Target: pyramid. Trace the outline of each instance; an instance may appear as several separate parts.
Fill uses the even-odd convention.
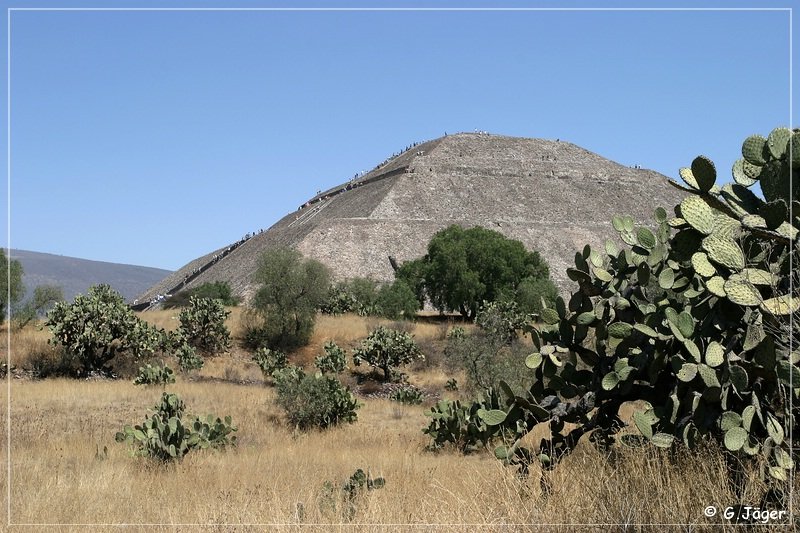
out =
[[[487,227],[524,243],[528,249],[537,250],[549,263],[552,277],[563,293],[575,286],[566,276],[566,269],[574,264],[574,253],[588,244],[601,247],[607,238],[618,239],[609,221],[615,214],[629,214],[640,224],[653,225],[652,214],[658,205],[670,211],[683,198],[680,192],[668,185],[666,177],[655,171],[621,165],[573,144],[558,140],[520,138],[482,133],[458,133],[418,144],[355,179],[318,194],[263,232],[193,260],[140,296],[139,301],[150,300],[156,295],[215,281],[227,281],[236,295],[248,300],[258,290],[252,279],[262,252],[278,245],[290,246],[330,267],[335,279],[367,277],[386,282],[394,278],[389,256],[399,263],[423,256],[432,234],[452,224]]]

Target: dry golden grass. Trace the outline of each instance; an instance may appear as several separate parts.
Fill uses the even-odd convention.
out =
[[[403,406],[384,400],[366,399],[355,424],[320,432],[298,433],[287,427],[271,387],[225,381],[225,373],[258,371],[245,355],[235,353],[208,359],[203,375],[224,380],[180,380],[167,388],[181,396],[191,414],[231,415],[238,429],[238,446],[227,450],[191,453],[180,464],[164,466],[131,456],[127,447],[114,441],[114,435],[126,424],[140,423],[159,398],[162,389],[136,387],[127,381],[9,380],[9,397],[0,398],[0,417],[4,428],[10,411],[10,451],[2,438],[0,448],[10,456],[10,478],[0,475],[1,491],[10,490],[10,522],[41,531],[84,531],[93,523],[92,531],[118,530],[119,524],[129,524],[125,531],[193,531],[199,529],[214,531],[521,531],[642,531],[659,530],[734,531],[720,516],[709,520],[702,514],[706,505],[727,506],[737,501],[729,486],[722,456],[713,450],[671,454],[655,449],[618,449],[607,458],[585,442],[554,471],[543,474],[552,491],[543,495],[540,470],[534,466],[528,479],[520,479],[487,452],[464,456],[451,451],[426,452],[427,437],[420,430],[428,424],[422,406]],[[386,478],[386,487],[359,497],[351,514],[338,489],[332,495],[324,489],[325,481],[341,483],[359,467]],[[314,341],[320,345],[329,337],[346,346],[366,335],[369,325],[365,319],[321,317]],[[411,373],[411,383],[433,386],[447,378],[431,368]],[[758,506],[753,481],[743,500]],[[417,338],[442,334],[435,328],[415,331]],[[673,526],[649,526],[645,524],[678,524]]]

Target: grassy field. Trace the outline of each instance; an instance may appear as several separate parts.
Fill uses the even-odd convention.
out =
[[[177,465],[162,466],[131,456],[128,448],[113,437],[125,424],[140,423],[161,395],[162,389],[136,387],[128,380],[26,379],[24,374],[10,374],[8,396],[1,399],[3,426],[11,431],[0,443],[3,456],[11,458],[6,475],[1,476],[3,493],[11,494],[8,507],[3,506],[3,522],[32,525],[25,530],[57,531],[114,530],[126,523],[126,530],[295,531],[542,531],[569,532],[578,530],[617,531],[661,530],[734,531],[722,517],[705,518],[704,507],[712,505],[722,509],[739,501],[757,506],[758,480],[752,479],[740,500],[729,488],[723,457],[711,448],[696,453],[620,448],[605,457],[587,442],[553,471],[544,474],[534,467],[528,479],[520,479],[487,452],[466,456],[447,450],[437,453],[427,451],[425,406],[402,406],[384,399],[363,398],[357,423],[321,432],[298,433],[286,425],[272,387],[264,385],[261,373],[245,351],[236,347],[230,354],[209,359],[201,372],[166,388],[180,395],[191,414],[231,415],[238,429],[238,446],[227,450],[192,453]],[[336,318],[321,316],[311,345],[291,357],[296,363],[309,363],[329,338],[349,348],[379,321],[349,316]],[[37,357],[48,357],[47,333],[33,327],[11,334],[11,364],[24,367]],[[347,502],[340,489],[326,490],[326,481],[340,484],[359,468],[386,479],[386,486]],[[433,363],[410,368],[410,381],[424,388],[431,396],[442,395],[447,376]],[[423,346],[433,346],[446,335],[447,325],[418,324],[412,331]],[[147,312],[146,319],[168,329],[176,325],[175,311]],[[243,317],[236,310],[228,321],[235,338],[241,334]],[[543,474],[552,489],[550,494],[542,494],[540,479]]]

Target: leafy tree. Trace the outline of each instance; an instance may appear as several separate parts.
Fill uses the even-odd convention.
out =
[[[20,301],[25,291],[22,279],[23,269],[21,263],[17,260],[8,260],[5,253],[5,249],[0,248],[0,325],[4,322],[11,306]]]
[[[398,319],[400,318],[413,319],[420,306],[415,294],[409,285],[404,281],[400,279],[396,279],[393,283],[382,285],[377,294],[377,305],[380,315],[392,319]]]
[[[362,361],[384,372],[384,380],[389,380],[398,366],[407,364],[416,359],[423,359],[424,356],[410,334],[379,326],[352,351],[353,361],[356,366],[360,366]]]
[[[14,312],[13,317],[16,327],[20,329],[25,327],[28,323],[47,310],[59,301],[64,301],[63,292],[60,286],[44,285],[36,286],[32,299]]]
[[[109,365],[117,355],[125,353],[137,359],[151,355],[163,344],[164,334],[140,319],[130,309],[122,296],[108,285],[102,284],[90,288],[86,295],[77,295],[72,303],[59,302],[48,312],[45,324],[53,334],[49,342],[62,345],[68,354],[76,358],[83,372],[99,371],[105,373],[110,373]]]
[[[404,280],[419,297],[422,288],[434,307],[442,311],[457,311],[467,318],[474,318],[482,301],[514,298],[521,283],[525,280],[549,280],[549,267],[537,252],[528,252],[520,241],[509,239],[498,232],[480,227],[464,229],[455,224],[434,235],[429,243],[427,253],[423,258],[404,264],[398,271],[398,277]]]
[[[275,248],[263,253],[254,280],[261,285],[253,300],[253,306],[258,315],[263,319],[263,337],[271,349],[290,350],[307,344],[313,331],[317,308],[324,302],[327,296],[330,283],[330,274],[328,268],[317,260],[304,259],[298,251],[288,248]]]

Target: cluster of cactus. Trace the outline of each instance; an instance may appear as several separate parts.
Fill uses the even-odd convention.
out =
[[[231,418],[227,415],[224,420],[208,415],[203,418],[197,417],[189,424],[183,423],[185,404],[177,395],[163,392],[161,402],[154,407],[155,413],[140,425],[132,426],[126,425],[122,431],[116,433],[115,440],[133,445],[134,454],[166,462],[182,459],[187,454],[194,449],[223,448],[228,445],[235,445],[237,437],[230,435],[238,429],[233,426]]]
[[[158,365],[152,365],[148,363],[143,367],[139,367],[138,373],[133,383],[136,385],[163,385],[175,383],[175,375],[173,370],[167,366],[162,367]]]
[[[444,389],[451,392],[455,392],[459,390],[458,383],[456,379],[455,378],[452,378],[448,379],[444,386]]]
[[[354,518],[358,501],[364,494],[374,490],[380,489],[385,486],[385,479],[382,477],[373,477],[369,471],[365,472],[359,467],[341,486],[341,495],[345,505],[344,508],[345,517],[350,521]],[[321,505],[335,512],[338,498],[337,494],[336,483],[330,481],[326,481],[323,486],[322,500]]]
[[[179,329],[183,337],[188,344],[205,354],[212,354],[224,351],[230,347],[231,341],[230,333],[225,325],[225,321],[230,314],[224,307],[221,300],[216,299],[192,296],[189,301],[189,305],[181,310],[179,317],[180,323]]]
[[[423,401],[423,395],[419,388],[409,385],[404,385],[393,392],[389,397],[390,400],[409,405],[420,405]]]
[[[368,335],[352,352],[354,366],[359,366],[363,361],[374,368],[383,370],[383,379],[388,382],[393,376],[397,376],[396,370],[399,366],[408,364],[418,359],[424,359],[424,356],[415,342],[411,334],[379,326]]]
[[[625,402],[637,401],[644,407],[633,415],[634,424],[644,439],[661,448],[683,443],[690,448],[703,438],[716,439],[733,459],[761,456],[762,476],[775,482],[786,480],[794,464],[790,435],[798,430],[800,380],[797,321],[800,316],[800,298],[791,267],[800,259],[798,240],[800,179],[790,185],[789,172],[800,170],[800,130],[777,129],[766,138],[756,135],[744,141],[741,158],[732,166],[735,183],[717,187],[714,163],[701,155],[679,173],[686,185],[670,182],[689,194],[677,207],[671,219],[661,207],[655,210],[656,231],[635,224],[631,217],[614,217],[612,224],[628,247],[620,250],[609,240],[600,252],[587,247],[575,256],[575,267],[566,272],[579,286],[566,303],[562,298],[540,316],[547,325],[530,329],[535,351],[525,361],[536,377],[524,396],[505,395],[506,407],[478,414],[487,425],[514,433],[513,443],[496,449],[497,456],[524,469],[537,458],[545,467],[553,467],[561,456],[573,449],[581,435],[591,431],[595,443],[610,443],[623,424],[618,411]],[[538,450],[527,449],[520,440],[540,422],[549,422],[551,437],[542,440]],[[764,201],[748,189],[760,182]],[[575,424],[566,435],[562,434],[565,423]]]
[[[428,447],[434,450],[439,449],[449,444],[464,453],[471,453],[487,447],[495,440],[506,433],[505,429],[498,424],[498,415],[508,404],[502,401],[499,392],[493,388],[487,388],[477,400],[472,401],[469,405],[463,404],[458,400],[442,400],[424,414],[432,419],[427,428],[423,428],[423,433],[429,435],[432,440]],[[504,383],[500,385],[507,387]]]
[[[276,371],[286,368],[288,365],[288,358],[284,352],[261,347],[255,352],[252,359],[260,368],[265,378],[272,377]]]
[[[320,372],[336,374],[343,372],[345,370],[347,361],[346,352],[333,341],[328,341],[323,345],[324,354],[315,358],[315,365]]]
[[[183,342],[178,345],[175,349],[175,355],[178,361],[179,367],[182,372],[187,372],[201,369],[204,365],[205,361],[197,352],[195,348],[187,343]]]
[[[285,410],[289,424],[301,430],[316,428],[323,429],[343,423],[354,423],[357,419],[357,411],[361,406],[349,389],[334,377],[320,373],[306,374],[300,367],[289,365],[272,373],[277,391],[277,403]]]
[[[102,284],[90,287],[86,295],[77,294],[72,303],[57,302],[47,314],[46,326],[50,329],[53,337],[47,341],[54,344],[62,345],[68,354],[75,357],[84,373],[95,372],[111,373],[110,365],[115,357],[121,354],[126,354],[136,359],[151,357],[164,343],[164,332],[153,327],[137,317],[129,308],[120,294],[107,285]]]

